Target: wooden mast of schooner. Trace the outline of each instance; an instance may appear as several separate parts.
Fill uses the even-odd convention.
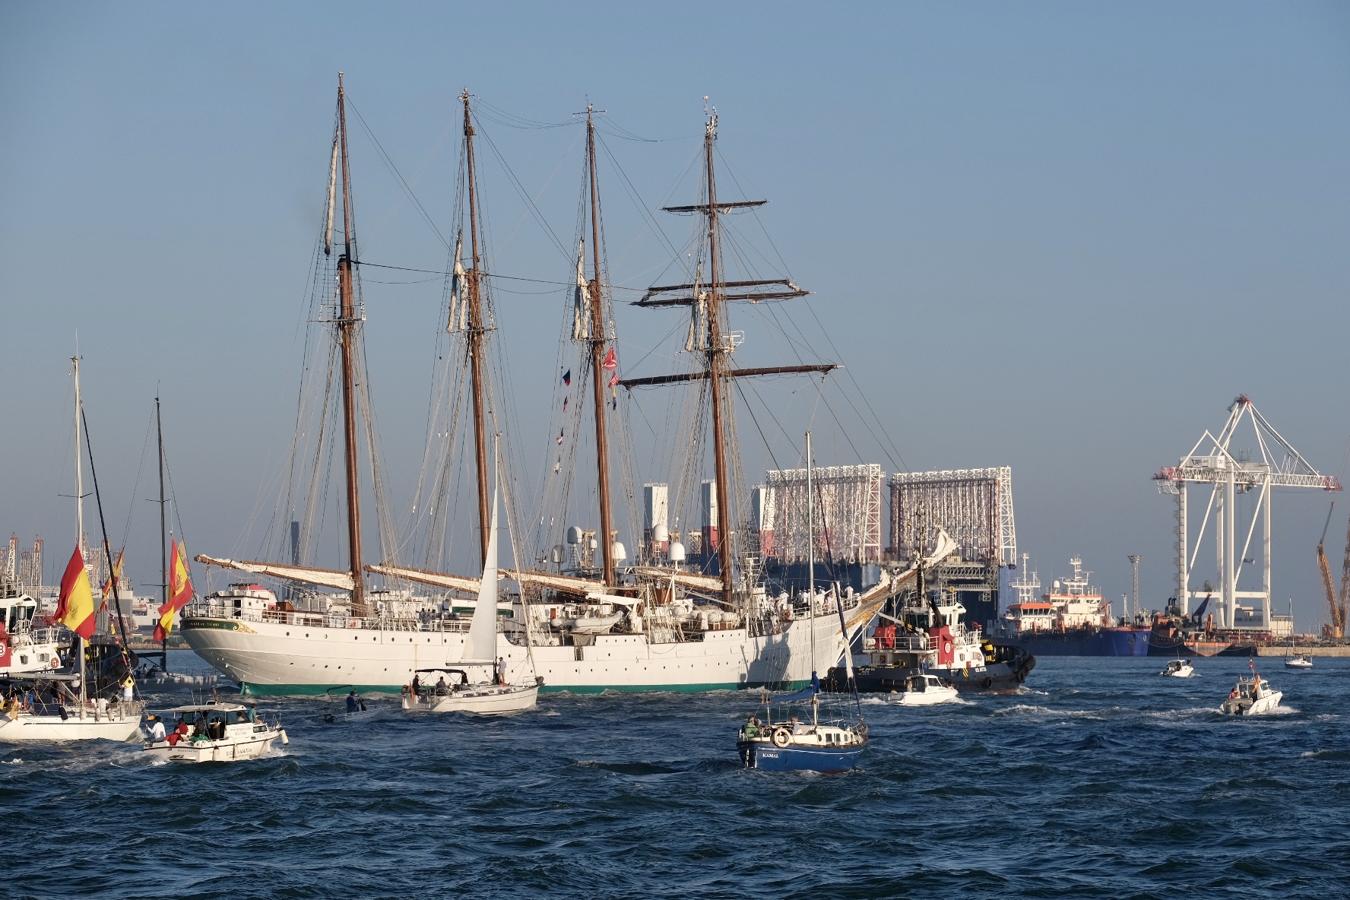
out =
[[[614,549],[614,536],[611,520],[607,437],[605,423],[605,408],[603,374],[603,362],[607,333],[602,299],[598,188],[592,104],[587,105],[587,147],[590,187],[593,275],[590,287],[591,301],[590,305],[591,321],[590,349],[594,402],[594,420],[598,476],[598,495],[604,584],[611,587],[616,584]]]
[[[339,73],[338,100],[338,130],[343,186],[344,251],[337,264],[340,306],[337,324],[341,351],[346,486],[348,513],[349,564],[353,584],[351,598],[352,615],[360,619],[367,614],[362,569],[360,511],[355,413],[354,358],[357,322],[353,287],[355,242],[355,226],[351,195],[343,75]]]
[[[463,106],[463,128],[469,208],[472,266],[468,274],[469,299],[469,319],[467,336],[475,435],[475,454],[478,496],[480,535],[480,563],[486,563],[489,537],[490,522],[483,378],[484,327],[482,309],[478,216],[473,142],[474,128],[471,119],[469,92],[465,88],[460,96]]]

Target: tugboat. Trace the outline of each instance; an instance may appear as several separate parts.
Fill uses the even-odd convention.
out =
[[[857,690],[868,693],[888,693],[905,690],[910,675],[930,674],[948,682],[960,692],[1013,691],[1023,683],[1035,666],[1035,657],[1024,648],[996,643],[982,635],[978,627],[968,629],[962,620],[967,610],[949,591],[940,592],[941,601],[929,596],[925,586],[923,564],[919,564],[916,591],[899,600],[895,615],[881,613],[870,637],[865,640],[856,673]],[[826,688],[831,691],[842,690],[845,683],[845,669],[836,666],[827,672]]]

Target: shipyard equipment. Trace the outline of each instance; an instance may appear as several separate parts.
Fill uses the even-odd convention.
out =
[[[1338,603],[1333,580],[1325,550],[1325,539],[1334,507],[1334,501],[1329,509],[1322,534],[1316,549],[1316,557],[1329,610],[1329,622],[1324,631],[1326,637],[1338,640],[1344,638],[1344,611]]]
[[[1238,599],[1259,600],[1262,618],[1256,629],[1269,631],[1271,620],[1271,499],[1274,488],[1283,487],[1341,491],[1339,479],[1321,474],[1265,419],[1245,393],[1232,402],[1227,420],[1217,436],[1207,430],[1176,465],[1162,468],[1153,477],[1162,493],[1176,496],[1177,602],[1182,613],[1188,612],[1191,595],[1189,581],[1211,517],[1216,521],[1213,544],[1219,581],[1217,624],[1220,628],[1242,627],[1236,621]],[[1188,517],[1188,487],[1193,484],[1210,486],[1210,494],[1192,546]],[[1260,589],[1239,590],[1241,577],[1246,566],[1255,566],[1252,544],[1258,519],[1262,521]],[[1239,495],[1257,492],[1249,524],[1242,522],[1238,504]],[[1243,446],[1234,441],[1244,424],[1249,427],[1250,444]]]

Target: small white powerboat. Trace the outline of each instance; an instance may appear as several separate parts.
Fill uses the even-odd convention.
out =
[[[1305,655],[1298,655],[1289,657],[1284,660],[1284,667],[1294,669],[1309,669],[1314,666],[1309,656]]]
[[[1185,659],[1175,659],[1168,662],[1166,666],[1159,674],[1163,676],[1179,678],[1189,678],[1195,675],[1195,668],[1189,660]]]
[[[283,745],[289,743],[287,734],[278,721],[268,723],[258,715],[254,703],[246,701],[234,703],[213,702],[175,707],[164,712],[175,717],[176,726],[161,739],[153,738],[145,744],[144,751],[154,757],[174,762],[229,762],[257,758],[269,751],[278,739]]]
[[[1278,707],[1282,699],[1282,692],[1271,688],[1266,680],[1254,671],[1250,678],[1239,677],[1235,686],[1220,707],[1220,711],[1226,715],[1247,716],[1270,713]]]
[[[934,675],[923,673],[910,675],[906,678],[903,690],[892,692],[891,701],[906,706],[928,706],[959,701],[959,694],[955,688]]]

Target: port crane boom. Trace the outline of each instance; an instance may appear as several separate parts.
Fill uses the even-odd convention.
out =
[[[1189,580],[1211,516],[1215,519],[1214,549],[1219,582],[1217,616],[1219,628],[1235,628],[1238,599],[1258,600],[1262,617],[1259,628],[1268,631],[1271,623],[1271,497],[1274,489],[1280,487],[1341,491],[1339,479],[1319,473],[1260,413],[1246,394],[1240,395],[1230,404],[1228,419],[1217,435],[1207,430],[1176,465],[1162,468],[1153,476],[1160,492],[1177,497],[1176,549],[1177,553],[1177,601],[1183,614],[1187,612],[1191,595]],[[1239,591],[1239,581],[1245,567],[1253,562],[1252,543],[1259,518],[1263,526],[1261,546],[1261,583],[1259,589]],[[1209,485],[1211,489],[1200,527],[1192,544],[1189,531],[1188,485]],[[1256,491],[1256,504],[1249,523],[1239,522],[1238,495]],[[1251,435],[1249,446],[1236,445],[1234,440],[1240,430]],[[1238,531],[1245,525],[1245,539]]]

